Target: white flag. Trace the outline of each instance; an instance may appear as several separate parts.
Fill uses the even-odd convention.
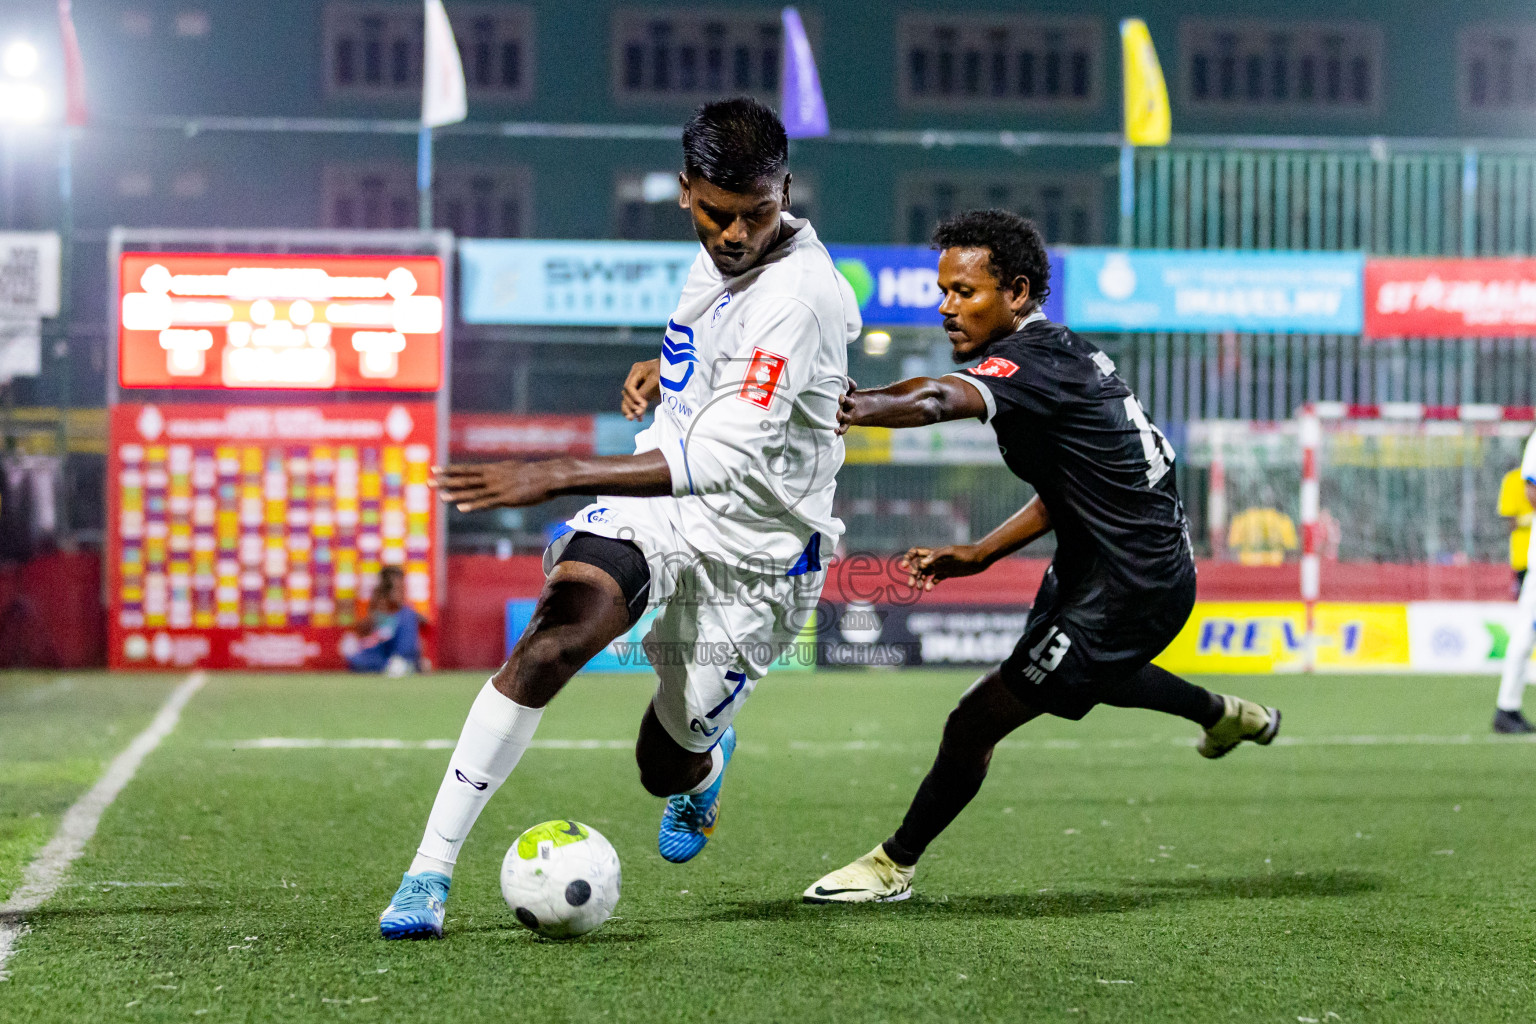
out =
[[[442,0],[425,0],[425,52],[423,82],[422,122],[425,127],[436,127],[463,121],[467,115],[467,91],[460,54]]]

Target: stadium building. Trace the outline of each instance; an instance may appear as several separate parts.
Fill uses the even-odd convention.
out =
[[[1407,30],[1402,6],[1365,5],[1343,14],[1307,5],[1072,6],[1053,11],[827,4],[803,10],[828,99],[833,134],[795,143],[795,204],[832,243],[922,246],[937,219],[968,206],[1002,206],[1033,216],[1053,245],[1346,253],[1479,259],[1531,252],[1536,169],[1528,136],[1536,108],[1536,32],[1507,4],[1420,5]],[[422,74],[422,23],[408,3],[281,3],[253,7],[146,2],[78,10],[91,119],[75,132],[67,316],[45,321],[39,372],[6,384],[3,424],[19,449],[45,455],[69,437],[56,532],[66,546],[96,551],[105,529],[103,401],[108,382],[111,229],[408,229],[418,224],[416,117]],[[448,3],[468,82],[469,120],[436,133],[432,223],[463,239],[686,240],[689,227],[675,209],[676,126],[699,101],[730,92],[775,99],[783,75],[781,26],[775,8],[523,3]],[[1300,470],[1294,444],[1233,423],[1281,423],[1311,402],[1530,405],[1536,385],[1531,340],[1486,330],[1367,337],[1364,329],[1197,330],[1092,331],[1173,441],[1202,556],[1293,565],[1300,554]],[[471,322],[462,289],[453,309],[452,410],[463,430],[511,432],[512,444],[628,449],[610,394],[628,366],[654,349],[657,332],[642,326]],[[977,488],[993,457],[964,431],[935,436],[928,455],[855,449],[839,495],[851,550],[895,550],[926,536],[973,537],[1027,494],[1012,478]],[[1458,511],[1416,541],[1344,543],[1344,558],[1498,563],[1506,532],[1487,495],[1495,466],[1442,483]],[[1170,146],[1135,151],[1127,197],[1120,148],[1119,17],[1145,16],[1165,66],[1175,131]],[[0,210],[8,230],[56,229],[62,221],[55,131],[21,126],[8,131]],[[948,358],[941,333],[906,317],[851,351],[851,375],[862,383],[941,369]],[[540,510],[449,517],[448,546],[457,555],[537,551],[546,525],[570,511],[559,503]],[[7,30],[39,39],[46,88],[63,90],[51,10],[39,4],[8,16]],[[917,308],[933,296],[894,274],[870,284]],[[1280,531],[1253,541],[1249,509],[1278,511]],[[1426,528],[1384,519],[1373,537]]]

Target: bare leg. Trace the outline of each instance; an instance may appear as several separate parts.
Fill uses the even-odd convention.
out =
[[[544,709],[576,671],[630,625],[619,585],[604,571],[582,562],[559,563],[548,579],[536,607],[531,624],[503,666],[481,690],[469,712],[430,813],[424,836],[409,874],[427,871],[450,877],[458,853],[483,807],[513,770],[530,743]]]
[[[639,766],[642,785],[653,795],[665,797],[693,791],[711,772],[713,765],[712,754],[689,751],[677,744],[659,721],[653,708],[648,706],[642,721],[636,748],[636,759]]]
[[[544,708],[583,665],[629,628],[628,614],[618,583],[603,570],[584,562],[557,562],[541,594],[529,626],[491,682],[499,693],[525,707]]]

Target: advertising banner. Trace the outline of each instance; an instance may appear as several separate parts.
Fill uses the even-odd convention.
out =
[[[1513,602],[1416,602],[1408,605],[1408,625],[1412,667],[1417,670],[1451,673],[1501,673],[1512,635],[1523,626],[1517,607]]]
[[[19,376],[36,376],[42,371],[42,319],[58,316],[60,309],[61,239],[57,232],[0,232],[0,386]]]
[[[691,266],[702,250],[696,242],[555,241],[541,240],[476,240],[460,240],[461,316],[466,323],[593,326],[664,326],[675,306]]]
[[[1184,629],[1155,663],[1175,673],[1262,673],[1302,669],[1304,662],[1305,606],[1299,602],[1199,602]],[[1318,669],[1326,671],[1403,669],[1409,666],[1408,620],[1405,604],[1347,604],[1319,603],[1315,609]]]
[[[855,246],[833,245],[828,247],[838,269],[849,282],[860,304],[865,327],[911,326],[918,327],[939,327],[942,322],[936,310],[942,299],[937,283],[939,251],[927,246]],[[1044,309],[1046,317],[1059,322],[1063,315],[1062,252],[1054,249],[1050,254],[1051,286]]]
[[[595,444],[595,421],[593,415],[523,414],[512,413],[453,413],[450,420],[450,453],[455,456],[491,456],[510,457],[534,455],[557,455],[582,456],[594,454]]]
[[[1008,656],[1023,633],[1029,609],[1019,605],[952,605],[921,602],[908,605],[878,605],[856,602],[839,606],[824,601],[818,612],[817,662],[824,666],[973,666],[996,664]]]
[[[406,598],[429,625],[435,621],[434,580],[440,569],[436,538],[437,505],[427,484],[436,436],[436,409],[430,402],[290,406],[123,404],[112,409],[109,424],[107,554],[109,622],[108,662],[112,668],[344,668],[343,644],[353,642],[379,571],[388,564],[404,571]]]
[[[974,421],[952,421],[899,430],[880,427],[854,427],[845,435],[847,464],[959,465],[1001,465],[1003,460],[993,427]]]
[[[60,312],[61,240],[57,232],[0,232],[0,318],[17,319],[55,318]]]
[[[921,601],[904,607],[855,603],[833,606],[824,603],[820,614],[819,657],[822,665],[965,666],[997,664],[1006,659],[1025,631],[1029,608],[1021,605],[942,605]],[[1180,635],[1156,661],[1168,670],[1183,673],[1263,673],[1302,669],[1305,608],[1300,602],[1201,603]],[[1326,671],[1403,669],[1409,666],[1407,607],[1388,604],[1322,604],[1317,610],[1319,668]]]
[[[1443,337],[1472,336],[1536,336],[1536,259],[1370,259],[1365,264],[1365,335],[1374,338],[1413,336]]]
[[[655,609],[645,612],[636,623],[586,663],[580,671],[584,673],[651,673],[653,669],[644,649],[644,640],[660,612]],[[772,667],[774,672],[811,670],[818,663],[815,659],[818,611],[812,613],[800,635]],[[537,601],[529,599],[511,599],[505,605],[505,649],[508,656],[531,622]]]
[[[904,605],[823,601],[794,651],[787,653],[776,670],[794,667],[960,667],[996,665],[1009,656],[1025,629],[1029,608],[1022,605],[956,605],[920,601]],[[1511,602],[1324,603],[1316,607],[1319,672],[1418,672],[1498,674],[1520,617]],[[1304,665],[1305,609],[1301,602],[1199,602],[1185,628],[1155,663],[1180,674],[1262,674],[1300,671]],[[587,671],[650,671],[640,644],[652,621],[650,614],[588,665]],[[509,651],[532,617],[533,600],[508,602],[506,644]]]
[[[665,326],[700,247],[692,242],[461,240],[462,318],[468,323],[591,326]],[[937,285],[938,252],[927,246],[828,246],[830,254],[857,297],[866,327],[897,326],[939,327],[937,308],[941,298]],[[1052,288],[1045,307],[1047,317],[1059,321],[1063,313],[1062,254],[1052,251]]]
[[[1065,249],[1065,322],[1078,331],[1149,331],[1322,333],[1355,334],[1361,331],[1363,255],[1350,253],[1131,250],[1102,248]]]
[[[259,254],[189,254],[130,252],[120,257],[118,302],[118,376],[122,388],[180,388],[435,391],[443,383],[444,269],[440,258],[423,256],[299,256]]]

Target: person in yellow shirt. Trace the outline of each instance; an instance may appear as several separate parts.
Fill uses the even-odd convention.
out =
[[[1269,507],[1252,507],[1233,517],[1229,529],[1228,548],[1237,554],[1239,562],[1244,565],[1282,565],[1287,552],[1298,548],[1298,535],[1293,521],[1280,510]]]
[[[1507,475],[1501,483],[1499,509],[1501,514],[1515,519],[1516,526],[1511,541],[1511,563],[1521,581],[1517,596],[1519,621],[1512,631],[1503,666],[1493,725],[1495,733],[1536,733],[1536,727],[1523,716],[1522,703],[1532,651],[1536,646],[1536,579],[1527,575],[1533,503],[1536,499],[1536,433],[1532,434],[1525,447],[1520,468]]]
[[[1512,595],[1517,598],[1527,570],[1529,546],[1534,511],[1528,496],[1521,472],[1518,468],[1509,471],[1502,479],[1498,499],[1498,515],[1514,520],[1509,543],[1509,562],[1514,575]]]

